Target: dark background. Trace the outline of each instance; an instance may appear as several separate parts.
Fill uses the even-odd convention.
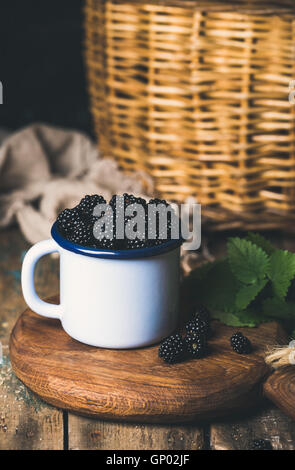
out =
[[[3,92],[4,104],[0,106],[0,126],[11,130],[16,129],[36,121],[82,130],[92,135],[91,117],[89,111],[85,72],[83,60],[83,0],[0,0],[0,80],[3,85]]]

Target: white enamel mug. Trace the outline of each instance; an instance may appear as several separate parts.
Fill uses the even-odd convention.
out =
[[[180,250],[180,242],[175,240],[168,241],[159,246],[133,250],[108,251],[89,248],[71,243],[59,234],[54,223],[52,230],[52,238],[35,244],[27,253],[24,259],[22,269],[22,287],[25,300],[29,307],[35,312],[46,317],[59,319],[64,329],[72,338],[89,345],[106,348],[133,348],[146,346],[160,341],[171,333],[177,327],[178,317]],[[34,287],[34,268],[39,258],[53,252],[58,252],[60,256],[60,305],[49,304],[38,297]]]

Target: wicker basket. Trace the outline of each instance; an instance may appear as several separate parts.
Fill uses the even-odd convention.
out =
[[[190,195],[202,203],[203,216],[218,229],[234,227],[245,229],[291,228],[295,215],[295,106],[290,104],[288,98],[290,81],[295,79],[295,0],[268,1],[264,0],[242,1],[152,0],[146,3],[142,0],[86,0],[86,56],[91,106],[100,148],[104,155],[116,158],[122,168],[128,171],[140,169],[146,171],[154,177],[158,192],[165,198],[182,202]]]

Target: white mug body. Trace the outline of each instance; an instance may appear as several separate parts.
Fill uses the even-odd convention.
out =
[[[63,327],[70,336],[86,344],[108,348],[132,348],[144,346],[155,343],[171,333],[175,328],[178,320],[179,270],[179,248],[169,252],[148,258],[130,259],[110,259],[89,257],[62,250],[61,255],[60,289],[61,301],[64,311],[61,319]]]
[[[65,240],[52,228],[53,239],[38,243],[29,250],[23,262],[22,277],[23,294],[28,305],[35,312],[48,317],[59,318],[65,331],[73,338],[83,343],[97,347],[121,349],[142,347],[156,343],[173,332],[177,326],[179,309],[180,257],[180,244],[175,244],[163,250],[160,246],[155,249],[142,249],[135,253],[108,253],[76,246]],[[34,288],[34,268],[37,261],[41,256],[58,250],[60,257],[60,305],[49,304],[38,298]]]

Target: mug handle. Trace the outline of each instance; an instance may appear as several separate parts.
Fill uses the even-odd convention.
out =
[[[40,299],[35,290],[34,283],[34,276],[35,266],[37,262],[42,256],[55,252],[59,252],[59,246],[51,238],[37,243],[29,249],[24,258],[22,267],[21,280],[23,295],[28,306],[35,312],[43,316],[50,318],[61,319],[62,315],[62,306],[48,303]]]

